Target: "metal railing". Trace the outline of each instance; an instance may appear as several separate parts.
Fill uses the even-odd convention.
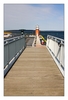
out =
[[[19,36],[12,38],[4,40],[4,78],[14,63],[20,55],[25,48],[26,46],[25,37],[26,36],[23,35]]]
[[[63,76],[64,76],[64,40],[50,35],[47,36],[47,41],[46,46],[53,58],[60,70]]]

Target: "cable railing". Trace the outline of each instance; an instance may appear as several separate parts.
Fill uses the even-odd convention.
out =
[[[47,48],[52,56],[54,60],[59,68],[63,76],[64,76],[64,40],[50,35],[48,35],[47,38],[47,43],[46,44]]]
[[[8,72],[11,68],[14,63],[20,55],[25,48],[26,47],[25,36],[23,35],[15,37],[8,39],[4,40],[4,78]]]

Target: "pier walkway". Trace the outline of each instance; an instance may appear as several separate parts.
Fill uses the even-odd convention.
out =
[[[26,47],[26,48],[20,56],[9,72],[4,79],[4,95],[7,96],[63,96],[64,94],[64,78],[58,68],[50,54],[45,46],[41,46],[37,47]]]

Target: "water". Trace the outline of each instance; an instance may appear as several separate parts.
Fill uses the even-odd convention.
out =
[[[40,31],[40,34],[46,39],[47,39],[47,35],[51,35],[59,38],[64,39],[64,31]],[[26,35],[27,34],[35,34],[35,31],[33,30],[34,31],[30,30],[26,31],[28,30],[24,31]]]
[[[64,31],[44,31],[42,32],[41,30],[40,34],[46,39],[47,39],[47,35],[51,35],[56,37],[64,39]]]
[[[41,31],[40,29],[40,34],[46,39],[47,39],[47,35],[51,35],[59,38],[64,39],[64,31]],[[13,33],[12,34],[12,36],[16,36],[21,35],[22,31],[20,30],[10,30],[9,32]],[[26,35],[35,34],[35,30],[25,30],[22,32]]]

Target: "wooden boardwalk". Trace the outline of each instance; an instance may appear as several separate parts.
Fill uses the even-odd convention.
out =
[[[12,68],[7,75],[4,80],[4,95],[7,96],[63,96],[64,94],[64,79],[58,68],[53,60],[46,47],[42,46],[43,47],[27,47],[21,55],[17,61],[13,66]]]

